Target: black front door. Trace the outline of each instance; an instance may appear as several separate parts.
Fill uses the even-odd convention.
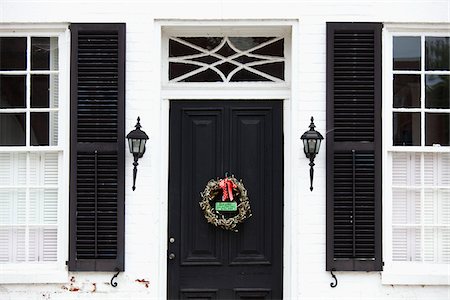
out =
[[[168,298],[173,299],[282,299],[283,241],[283,169],[282,100],[272,101],[171,101],[170,112],[169,194],[168,261]],[[224,176],[226,172],[242,180],[248,192],[252,214],[250,218],[238,225],[238,232],[228,231],[207,223],[199,204],[201,200],[200,194],[209,180]]]

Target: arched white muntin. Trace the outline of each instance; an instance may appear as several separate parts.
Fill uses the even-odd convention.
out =
[[[160,62],[159,84],[160,101],[160,146],[154,161],[158,161],[161,205],[158,210],[160,216],[159,231],[159,258],[158,295],[161,299],[166,298],[167,274],[167,264],[166,260],[168,239],[167,230],[168,184],[169,117],[170,101],[179,99],[190,100],[283,100],[284,167],[284,188],[283,192],[284,204],[283,279],[283,296],[289,298],[298,293],[296,266],[298,258],[292,253],[293,244],[292,233],[296,225],[296,219],[292,217],[296,210],[298,204],[292,201],[293,196],[294,180],[292,174],[294,168],[295,154],[292,150],[295,144],[296,136],[294,130],[297,116],[293,113],[295,109],[292,104],[298,102],[298,74],[292,72],[292,66],[298,65],[298,35],[299,29],[297,20],[224,20],[220,21],[210,20],[156,20],[155,25],[155,40],[158,44],[160,52],[156,52],[155,56]],[[231,78],[230,74],[224,75],[220,82],[172,82],[168,80],[169,54],[169,40],[174,37],[177,39],[185,37],[222,37],[221,44],[229,41],[231,37],[268,37],[267,44],[283,40],[283,58],[263,58],[267,60],[284,61],[284,80],[248,81],[235,82],[223,79]],[[237,67],[241,69],[253,67],[251,65]],[[239,53],[251,52],[249,48]],[[183,61],[194,57],[184,57]],[[220,60],[231,59],[227,57]]]

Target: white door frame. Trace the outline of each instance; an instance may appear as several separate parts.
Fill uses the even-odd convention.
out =
[[[298,221],[294,216],[298,214],[298,205],[293,192],[295,185],[295,181],[292,174],[298,161],[296,151],[292,151],[296,144],[293,140],[298,138],[293,121],[293,113],[298,105],[292,105],[298,102],[298,72],[293,72],[293,66],[298,66],[298,20],[265,20],[261,21],[245,20],[220,21],[178,20],[155,20],[154,37],[155,46],[154,61],[160,62],[161,72],[155,77],[159,77],[159,90],[161,120],[160,133],[159,147],[158,166],[161,205],[158,209],[160,220],[157,240],[159,241],[159,257],[158,276],[156,284],[158,288],[157,294],[160,299],[167,299],[167,285],[168,201],[169,131],[169,116],[170,100],[181,99],[204,100],[225,99],[254,99],[258,100],[269,99],[283,99],[284,169],[284,191],[283,265],[283,297],[287,299],[295,296],[298,292],[298,284],[297,271],[298,261],[295,240]],[[167,60],[162,56],[168,51],[164,48],[167,43],[167,33],[174,32],[179,33],[186,32],[204,34],[214,32],[214,30],[242,34],[248,32],[255,34],[281,34],[285,35],[286,71],[286,84],[255,84],[251,86],[238,83],[231,83],[226,86],[207,86],[199,84],[174,86],[163,81],[162,71],[167,69]]]

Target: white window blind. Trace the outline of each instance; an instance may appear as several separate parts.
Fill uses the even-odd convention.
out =
[[[58,201],[59,152],[47,152],[39,153],[0,153],[0,263],[56,261],[57,257]]]
[[[393,152],[392,157],[392,238],[393,242],[392,249],[392,256],[394,261],[420,261],[430,263],[450,263],[450,153],[429,153]]]

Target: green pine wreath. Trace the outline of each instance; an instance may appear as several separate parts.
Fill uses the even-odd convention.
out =
[[[228,217],[216,211],[211,202],[221,195],[222,188],[219,185],[222,179],[218,178],[216,180],[212,179],[207,183],[203,192],[201,192],[202,199],[199,203],[201,208],[208,223],[210,223],[217,227],[227,230],[237,232],[237,225],[242,223],[252,215],[251,212],[249,199],[247,195],[247,191],[242,181],[239,181],[233,176],[227,178],[234,183],[233,194],[237,199],[237,212],[235,216]]]

